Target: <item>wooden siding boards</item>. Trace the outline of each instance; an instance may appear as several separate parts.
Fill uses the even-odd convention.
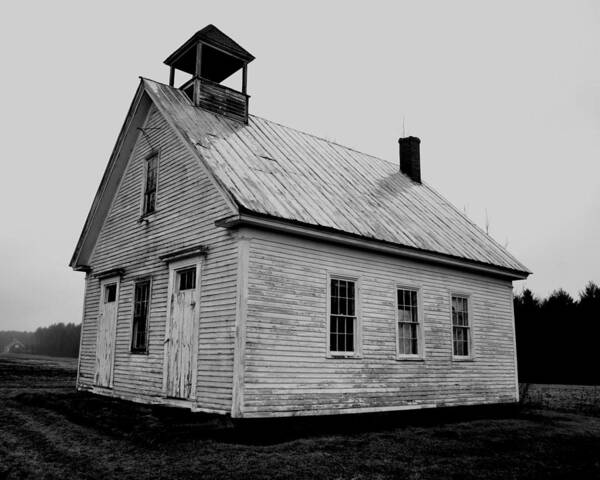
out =
[[[71,265],[101,272],[121,267],[112,389],[94,388],[97,324],[101,295],[99,278],[87,274],[78,382],[80,388],[147,403],[166,403],[246,417],[341,413],[514,401],[517,397],[511,286],[510,281],[365,249],[371,239],[419,250],[447,256],[502,268],[509,279],[525,273],[526,268],[428,186],[413,183],[393,164],[251,115],[248,125],[193,107],[182,91],[144,79],[136,96],[141,107],[127,116],[138,118],[142,133],[124,131],[119,135],[133,144],[129,158],[119,159],[115,152],[105,176],[117,192],[110,198],[101,186],[88,221],[100,230],[96,239],[85,229]],[[159,258],[176,251],[202,245],[209,247],[202,266],[196,393],[194,402],[180,402],[163,398],[164,343],[167,315],[169,266]],[[327,358],[327,274],[342,274],[360,278],[360,357],[349,359]],[[420,287],[424,316],[424,360],[396,360],[395,285]],[[250,212],[280,219],[290,226],[309,225],[359,240],[354,247],[237,225],[241,231],[215,226],[215,222]],[[470,362],[452,360],[451,293],[471,295],[473,358]],[[148,354],[130,354],[134,281],[152,277]],[[156,214],[141,220],[145,160],[152,150],[159,152]]]
[[[151,108],[144,126],[145,135],[140,135],[93,250],[90,263],[95,272],[117,267],[124,268],[125,273],[121,279],[117,322],[113,396],[159,403],[162,392],[164,343],[169,267],[158,257],[188,247],[204,245],[210,247],[202,267],[196,408],[225,412],[231,409],[234,329],[236,306],[237,246],[234,238],[225,230],[214,226],[215,220],[231,213],[230,208],[200,166],[197,158],[191,155],[156,108]],[[98,279],[87,275],[79,379],[80,387],[91,388],[93,384],[96,332],[100,293]],[[130,354],[134,280],[138,278],[151,276],[152,280],[148,333],[148,354]],[[153,150],[159,150],[159,162],[156,212],[147,221],[140,221],[146,156]]]
[[[332,229],[359,236],[510,269],[522,277],[527,275],[527,268],[428,185],[415,183],[399,171],[399,163],[391,163],[300,131],[251,115],[246,125],[194,106],[182,91],[144,78],[144,87],[158,107],[197,151],[220,184],[235,200],[238,205],[249,211],[290,221]]]
[[[512,308],[512,286],[510,282],[344,247],[297,239],[291,236],[255,231],[249,247],[244,389],[242,416],[297,415],[373,411],[516,401],[518,393],[515,387],[516,373]],[[345,274],[360,277],[360,328],[362,332],[361,358],[327,358],[327,274]],[[424,361],[396,360],[395,289],[397,284],[420,287],[424,312]],[[450,310],[451,293],[469,294],[472,305],[473,359],[469,361],[452,361],[452,326]]]

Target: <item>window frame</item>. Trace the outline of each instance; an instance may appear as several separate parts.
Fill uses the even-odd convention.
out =
[[[396,283],[395,285],[393,298],[394,304],[395,332],[395,340],[396,360],[405,361],[420,361],[424,360],[425,356],[424,327],[423,298],[422,300],[422,287],[420,286],[403,283]],[[406,354],[400,353],[399,344],[399,324],[398,301],[398,291],[400,290],[414,291],[417,295],[417,316],[418,322],[417,331],[418,341],[417,339],[418,354]]]
[[[361,307],[361,276],[344,273],[338,273],[328,272],[326,280],[326,336],[325,340],[326,350],[326,358],[339,359],[350,358],[362,358],[362,330]],[[338,280],[354,282],[355,288],[355,318],[353,331],[354,343],[354,351],[350,352],[343,352],[331,351],[330,346],[331,320],[331,280]]]
[[[450,337],[452,360],[455,361],[474,361],[474,356],[473,311],[472,304],[473,298],[470,293],[451,291],[449,297],[450,328]],[[468,355],[456,355],[454,351],[454,327],[452,311],[452,303],[453,297],[465,298],[467,300],[468,340]]]
[[[142,192],[140,210],[141,214],[140,219],[151,217],[158,211],[158,195],[157,195],[159,183],[160,159],[160,150],[153,149],[149,154],[145,155],[144,160],[142,184]],[[148,176],[148,169],[149,162],[152,158],[156,158],[155,178],[154,197],[154,208],[152,212],[147,212],[146,209],[147,184]]]
[[[143,277],[135,278],[132,283],[133,284],[132,299],[132,310],[130,328],[130,342],[129,353],[135,355],[149,355],[149,340],[152,297],[152,292],[153,282],[151,276]],[[146,344],[145,349],[135,349],[133,345],[134,337],[133,339],[135,316],[135,294],[136,284],[145,282],[148,282],[148,303],[146,315]]]

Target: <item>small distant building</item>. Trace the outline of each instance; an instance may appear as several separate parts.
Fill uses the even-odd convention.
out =
[[[6,345],[4,349],[4,353],[23,353],[26,351],[26,347],[24,343],[17,339],[14,339]]]
[[[509,402],[518,400],[512,281],[528,277],[528,269],[421,179],[420,140],[414,137],[399,138],[399,162],[392,163],[248,113],[247,66],[255,57],[211,24],[195,34],[164,61],[170,68],[169,85],[142,78],[71,260],[72,269],[86,272],[85,300],[77,385],[79,389],[140,402],[170,405],[243,417],[337,414]],[[226,87],[220,82],[241,71],[241,91]],[[176,87],[176,71],[188,78]],[[357,121],[373,124],[357,112]]]

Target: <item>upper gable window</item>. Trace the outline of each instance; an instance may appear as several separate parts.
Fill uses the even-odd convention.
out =
[[[155,211],[158,165],[158,154],[153,152],[146,160],[146,173],[144,193],[143,211],[143,215],[147,215],[152,213]]]

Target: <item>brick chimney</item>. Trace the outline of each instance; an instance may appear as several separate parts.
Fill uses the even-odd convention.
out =
[[[399,145],[400,167],[400,171],[405,174],[414,181],[421,184],[420,153],[420,139],[416,137],[410,136],[398,139]]]

